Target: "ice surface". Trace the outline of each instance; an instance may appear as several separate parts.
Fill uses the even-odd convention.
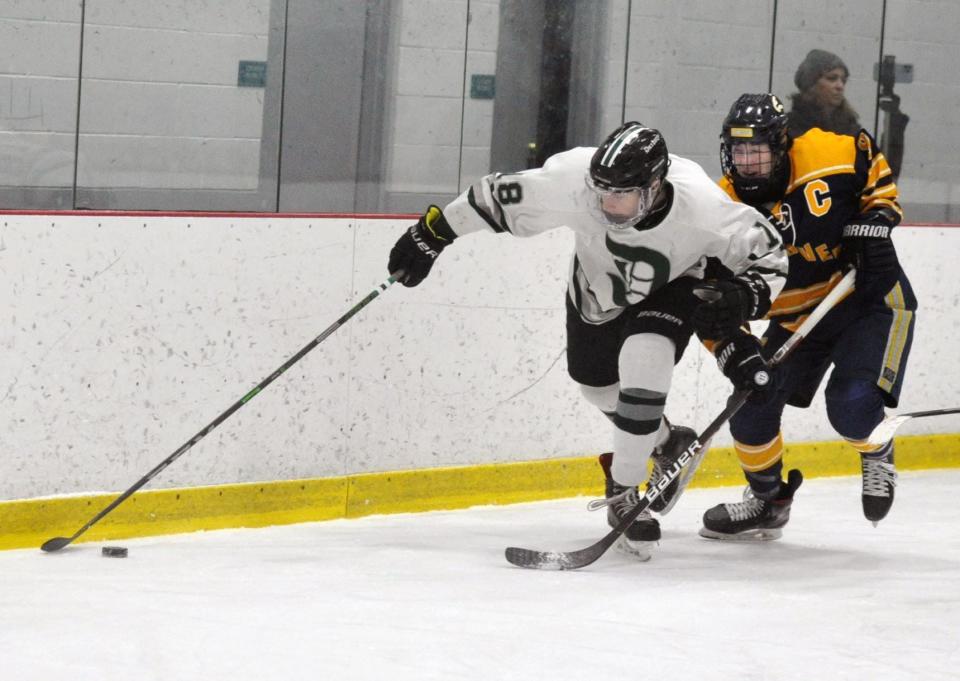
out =
[[[639,563],[613,550],[587,569],[571,572],[529,571],[507,565],[502,554],[508,544],[541,549],[580,549],[606,533],[605,514],[585,512],[586,499],[289,526],[117,541],[130,549],[128,559],[104,559],[97,544],[76,544],[55,555],[35,550],[0,551],[0,676],[11,681],[173,679],[270,681],[278,679],[410,681],[464,679],[704,681],[948,680],[960,676],[960,509],[957,502],[960,470],[903,474],[892,514],[875,529],[861,516],[858,478],[808,480],[798,492],[792,519],[780,541],[751,545],[714,542],[697,537],[700,514],[713,503],[738,500],[740,489],[689,490],[663,523],[664,537],[651,562]]]

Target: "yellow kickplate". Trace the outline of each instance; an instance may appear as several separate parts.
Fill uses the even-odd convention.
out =
[[[345,477],[242,484],[137,492],[85,533],[78,541],[95,541],[228,528],[258,527],[381,514],[457,509],[484,504],[510,504],[585,495],[600,496],[603,492],[603,478],[595,456],[354,475]],[[45,540],[57,536],[69,537],[120,493],[0,502],[0,549],[39,547]],[[800,468],[807,477],[859,475],[859,455],[844,442],[787,444],[783,460],[785,470]],[[960,435],[936,435],[896,438],[896,461],[898,470],[960,467]],[[734,449],[720,448],[708,452],[690,486],[705,487],[745,484]]]
[[[507,504],[603,493],[603,477],[595,456],[574,458],[484,465],[480,466],[430,469],[361,475],[351,477],[346,517],[355,517],[374,514],[412,512],[446,509],[457,509],[482,504]]]
[[[250,484],[242,484],[137,492],[82,535],[77,541],[92,541],[241,527],[257,527],[340,518],[344,517],[347,487],[347,478],[333,478]],[[70,536],[117,497],[119,493],[0,502],[0,549],[37,547],[53,536]]]

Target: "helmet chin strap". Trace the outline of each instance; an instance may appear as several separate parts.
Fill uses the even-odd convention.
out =
[[[750,204],[759,204],[778,201],[782,199],[789,180],[790,170],[789,156],[784,155],[783,162],[778,163],[770,177],[753,179],[744,178],[734,173],[732,177],[733,184],[739,198]]]

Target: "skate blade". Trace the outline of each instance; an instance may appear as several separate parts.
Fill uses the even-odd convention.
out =
[[[657,542],[635,541],[630,541],[625,536],[621,535],[615,546],[618,551],[634,558],[640,562],[648,562],[652,557],[652,551]]]
[[[770,541],[778,539],[782,536],[782,529],[764,529],[748,530],[740,533],[732,534],[727,534],[718,532],[702,527],[699,531],[699,535],[704,538],[724,541],[741,542],[755,542]]]

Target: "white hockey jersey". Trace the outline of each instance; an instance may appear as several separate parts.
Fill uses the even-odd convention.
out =
[[[736,274],[751,270],[763,278],[770,290],[771,302],[783,287],[787,271],[787,255],[777,230],[754,208],[731,200],[694,161],[671,155],[667,179],[673,187],[673,199],[668,214],[655,226],[645,229],[613,229],[593,216],[589,207],[593,196],[585,181],[594,148],[579,147],[553,156],[540,168],[509,174],[491,174],[481,179],[443,209],[450,227],[459,235],[486,229],[526,237],[564,226],[575,232],[576,245],[570,268],[569,294],[585,322],[597,324],[614,319],[626,306],[640,302],[663,285],[683,275],[702,277],[707,257],[714,257]]]

